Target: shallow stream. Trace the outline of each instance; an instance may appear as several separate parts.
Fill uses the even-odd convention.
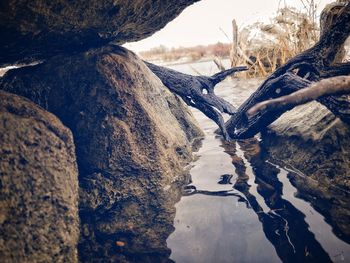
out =
[[[307,178],[302,173],[271,158],[268,153],[269,148],[259,136],[248,140],[227,142],[215,134],[216,124],[194,108],[193,113],[205,133],[195,161],[189,166],[190,178],[176,178],[168,185],[152,186],[139,196],[132,196],[126,191],[124,201],[114,204],[107,212],[99,211],[92,217],[88,210],[80,215],[86,222],[90,222],[95,231],[90,231],[87,226],[83,228],[84,241],[79,245],[80,262],[148,262],[153,263],[164,262],[195,263],[254,262],[350,262],[350,240],[347,221],[350,216],[349,192],[338,193],[335,187],[329,199],[321,199],[306,187],[301,192],[299,178]],[[249,80],[229,79],[219,84],[215,92],[238,107],[256,88],[262,80]],[[212,61],[193,64],[177,65],[171,67],[184,73],[210,75],[218,70]]]
[[[298,197],[297,190],[291,182],[290,176],[303,176],[295,171],[278,165],[266,155],[258,137],[248,140],[227,143],[214,133],[218,126],[197,110],[192,111],[206,135],[202,142],[202,146],[197,154],[199,158],[194,162],[190,171],[191,177],[191,183],[183,188],[183,195],[181,199],[176,205],[176,213],[174,223],[175,230],[170,235],[167,240],[167,245],[171,252],[170,259],[177,262],[332,262],[350,262],[350,245],[333,233],[332,227],[325,219],[323,215],[316,211],[310,203]],[[258,87],[259,80],[246,81],[234,79],[223,82],[216,89],[216,93],[227,100],[238,106]],[[200,73],[209,75],[215,73],[215,64],[208,62],[189,65],[178,65],[171,68],[190,74]]]

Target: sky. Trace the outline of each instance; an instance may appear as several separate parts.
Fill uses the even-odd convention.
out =
[[[167,47],[186,47],[198,45],[206,45],[221,42],[228,42],[231,35],[232,25],[232,19],[235,19],[239,28],[257,21],[267,21],[275,14],[279,7],[292,6],[300,10],[304,9],[301,0],[203,0],[186,8],[177,18],[170,22],[161,30],[146,39],[136,42],[124,44],[124,46],[136,52],[148,50],[153,47],[163,45]],[[327,4],[333,2],[333,0],[314,0],[318,5],[318,12],[322,11],[323,7]],[[303,0],[305,2],[311,0]]]

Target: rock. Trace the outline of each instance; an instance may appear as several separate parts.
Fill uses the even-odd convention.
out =
[[[34,0],[30,1],[24,0],[3,0],[0,5],[0,66],[18,63],[25,63],[45,59],[61,53],[71,53],[83,51],[93,48],[100,47],[111,41],[120,44],[130,41],[135,41],[149,36],[163,27],[181,13],[183,9],[190,5],[198,0],[123,0],[98,0],[80,1],[56,0],[50,1]]]
[[[172,222],[175,210],[174,205],[179,197],[178,190],[173,190],[175,182],[183,180],[184,167],[192,158],[192,142],[203,135],[187,107],[161,83],[136,55],[116,45],[103,48],[72,56],[64,56],[56,57],[42,64],[10,71],[0,81],[0,88],[26,97],[58,116],[64,124],[72,130],[75,142],[80,179],[80,211],[83,234],[79,248],[80,257],[83,262],[95,259],[110,261],[122,261],[123,257],[132,258],[133,253],[143,251],[145,257],[149,256],[157,261],[157,252],[166,255],[170,253],[166,246],[166,239],[172,230]],[[116,241],[125,242],[122,251],[117,250]]]
[[[291,111],[287,112],[271,125],[270,125],[268,133],[263,135],[263,140],[266,147],[274,159],[283,160],[283,164],[291,167],[298,171],[301,176],[292,176],[291,180],[298,189],[300,197],[305,199],[312,203],[314,207],[322,213],[328,221],[332,221],[332,224],[336,226],[334,230],[337,235],[341,238],[348,241],[350,240],[350,228],[348,224],[350,217],[348,198],[350,190],[350,128],[335,117],[323,106],[315,102],[297,107]]]
[[[15,95],[0,91],[0,197],[0,262],[77,262],[77,247],[79,234],[78,201],[78,175],[72,136],[71,132],[55,117],[26,99]]]

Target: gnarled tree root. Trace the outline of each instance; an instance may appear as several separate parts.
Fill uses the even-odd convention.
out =
[[[337,2],[326,7],[321,14],[321,36],[319,41],[311,48],[291,59],[284,65],[278,69],[264,81],[258,89],[241,105],[237,111],[225,125],[228,132],[231,138],[248,138],[253,136],[265,128],[293,106],[287,103],[284,107],[271,108],[268,110],[258,110],[254,116],[247,117],[247,111],[255,105],[261,102],[287,95],[304,88],[310,86],[311,82],[318,81],[327,78],[350,74],[350,63],[336,64],[345,42],[350,33],[350,3],[341,3]],[[316,99],[324,105],[338,117],[342,119],[345,123],[350,124],[350,101],[346,98],[339,96],[321,96]]]
[[[225,139],[229,140],[229,136],[225,128],[225,124],[222,116],[220,112],[232,115],[236,112],[235,107],[223,99],[214,94],[214,89],[216,85],[227,77],[235,73],[235,72],[247,70],[247,67],[237,67],[222,71],[210,77],[204,76],[194,76],[186,74],[167,68],[155,65],[146,61],[145,63],[148,67],[162,82],[169,90],[182,98],[186,104],[198,109],[215,122],[219,127]]]

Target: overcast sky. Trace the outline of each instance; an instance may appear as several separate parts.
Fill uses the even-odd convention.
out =
[[[164,28],[148,38],[135,43],[126,43],[126,47],[137,52],[149,49],[160,45],[164,45],[168,47],[193,46],[202,44],[205,45],[220,42],[228,42],[228,39],[222,31],[231,36],[231,20],[235,18],[239,27],[258,21],[265,21],[275,13],[279,6],[283,7],[284,5],[293,6],[300,10],[304,7],[301,0],[203,0],[188,7],[175,19],[169,23]],[[335,1],[329,0],[315,0],[318,6],[319,13],[326,4]]]

